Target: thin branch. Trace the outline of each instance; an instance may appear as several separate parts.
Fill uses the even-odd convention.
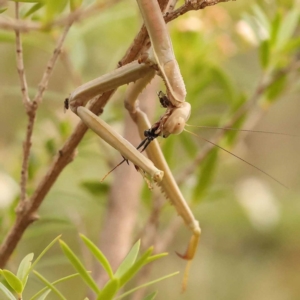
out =
[[[24,66],[23,55],[23,51],[20,33],[20,31],[16,29],[15,31],[16,41],[16,48],[17,68],[20,82],[21,86],[22,98],[25,109],[27,113],[30,109],[30,99],[28,93],[28,89],[25,71]],[[16,20],[19,20],[19,4],[17,1],[15,4],[15,14]]]
[[[26,196],[26,187],[28,178],[28,174],[27,170],[28,170],[30,150],[32,145],[31,138],[35,116],[35,112],[32,108],[32,104],[29,99],[27,82],[25,73],[23,57],[23,52],[21,38],[20,33],[17,29],[15,32],[16,38],[16,53],[17,67],[21,88],[22,95],[22,99],[26,112],[28,116],[28,123],[25,141],[23,143],[23,157],[21,170],[20,189],[20,200],[25,202]],[[18,21],[19,18],[19,4],[17,1],[15,4],[15,16]]]
[[[31,107],[30,112],[29,110],[27,114],[28,116],[28,120],[26,134],[25,140],[23,143],[23,158],[21,170],[21,175],[20,186],[21,190],[20,199],[21,202],[26,200],[26,190],[28,178],[28,174],[29,160],[32,143],[32,135],[35,121],[36,113],[36,106],[34,102],[30,107]]]

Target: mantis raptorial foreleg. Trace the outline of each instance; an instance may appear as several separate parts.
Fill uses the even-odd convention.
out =
[[[189,245],[185,254],[179,256],[190,261],[195,255],[201,231],[198,222],[194,217],[179,189],[157,143],[154,139],[159,136],[167,137],[171,134],[178,134],[182,132],[190,114],[191,108],[189,103],[185,102],[186,90],[173,50],[170,38],[158,4],[156,0],[137,0],[142,15],[151,40],[151,47],[147,53],[143,53],[138,61],[133,62],[99,78],[89,82],[79,87],[71,94],[66,106],[70,106],[71,110],[79,116],[83,122],[107,142],[121,152],[125,159],[129,159],[137,166],[149,174],[161,187],[162,191],[174,205],[178,213],[193,233]],[[102,93],[131,82],[135,82],[129,88],[125,102],[125,106],[138,126],[141,136],[145,135],[146,146],[148,155],[152,162],[144,156],[103,121],[99,119],[84,107],[90,99]],[[166,99],[164,103],[166,111],[159,121],[151,126],[146,115],[139,109],[137,99],[138,95],[155,74],[159,75],[163,80],[166,86]]]

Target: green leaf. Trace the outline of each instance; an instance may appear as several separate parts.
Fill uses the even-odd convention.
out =
[[[37,271],[33,270],[33,273],[54,293],[62,300],[67,300],[56,287],[45,278],[39,273]]]
[[[142,288],[144,288],[159,282],[161,281],[169,278],[179,274],[179,272],[175,272],[170,274],[159,278],[149,282],[141,285],[130,290],[115,298],[116,299],[121,299],[126,296],[127,296],[132,293]],[[154,298],[149,298],[152,299]],[[156,296],[156,293],[155,294]]]
[[[98,294],[97,299],[98,300],[108,300],[112,299],[117,292],[120,286],[119,283],[119,279],[115,278],[110,280],[109,281],[105,286],[102,291]]]
[[[131,249],[130,251],[120,265],[117,270],[114,276],[119,278],[123,276],[132,266],[135,262],[137,258],[140,247],[140,240],[138,240]]]
[[[26,18],[34,13],[44,6],[44,3],[40,2],[41,3],[37,3],[35,4],[25,13],[24,18]]]
[[[48,245],[41,253],[32,264],[30,268],[28,269],[26,275],[24,276],[28,276],[28,275],[30,272],[37,264],[40,260],[51,247],[56,243],[59,238],[60,240],[61,235],[57,236],[53,241],[51,241]]]
[[[98,180],[85,180],[80,183],[80,186],[85,190],[91,194],[91,195],[96,196],[102,195],[107,193],[109,189],[109,185],[105,183],[102,183]]]
[[[90,251],[102,266],[104,269],[108,274],[111,280],[115,276],[113,275],[113,271],[106,257],[105,256],[95,244],[82,234],[80,234],[80,236],[83,241]]]
[[[80,261],[79,259],[68,246],[66,243],[61,240],[60,241],[60,245],[65,255],[69,260],[78,273],[80,274],[82,278],[91,289],[97,294],[101,291],[100,290],[95,282],[91,276]]]
[[[38,298],[36,299],[39,300],[45,300],[48,295],[51,291],[52,290],[48,289]]]
[[[11,293],[7,287],[0,282],[0,290],[6,295],[8,299],[12,300],[16,300],[16,299],[12,293]]]
[[[300,47],[300,37],[298,37],[293,39],[292,39],[288,41],[285,45],[282,50],[284,52],[290,52],[296,50],[298,50]]]
[[[270,23],[268,18],[264,12],[259,5],[254,5],[253,8],[252,7],[254,13],[257,20],[263,28],[265,28],[268,33],[270,32],[270,27],[271,29]]]
[[[199,168],[200,173],[198,176],[198,181],[193,193],[193,200],[194,202],[198,202],[201,200],[204,193],[207,189],[212,181],[215,171],[217,163],[218,152],[218,148],[214,148],[202,163],[200,169]]]
[[[264,70],[268,67],[270,59],[270,44],[269,40],[263,40],[260,44],[259,51],[260,57],[260,61],[261,65]]]
[[[278,11],[273,21],[272,22],[271,26],[270,39],[270,45],[273,47],[277,42],[278,33],[280,26],[280,25],[282,21],[282,13],[281,15]]]
[[[151,300],[155,299],[156,295],[157,295],[157,291],[155,291],[151,293],[146,296],[143,300]]]
[[[58,125],[58,129],[60,133],[62,138],[67,138],[70,134],[72,130],[72,128],[70,122],[66,121],[60,121]]]
[[[270,102],[274,102],[284,89],[286,86],[287,76],[286,74],[281,76],[276,80],[268,87],[266,91],[267,101]]]
[[[71,11],[74,11],[79,8],[82,4],[82,0],[70,0],[70,7]]]
[[[225,133],[224,138],[225,136],[225,144],[230,146],[234,145],[235,141],[239,134],[239,131],[237,130],[229,130]],[[246,115],[247,114],[242,114],[233,124],[232,128],[238,129],[242,129],[241,128],[245,121]]]
[[[55,285],[62,282],[66,281],[75,277],[79,276],[79,273],[74,273],[76,274],[69,275],[59,279],[51,283],[53,285]],[[42,289],[29,299],[32,300],[36,300],[40,299],[38,297],[44,293],[49,288],[45,287]]]
[[[120,287],[124,286],[135,274],[143,267],[146,261],[153,251],[153,247],[150,247],[132,266],[120,279]]]
[[[24,287],[25,287],[27,282],[29,272],[28,274],[28,272],[30,269],[34,255],[35,254],[31,253],[27,255],[23,258],[23,259],[20,264],[17,272],[17,276],[21,281]]]
[[[299,18],[299,10],[300,9],[296,8],[287,13],[282,22],[278,32],[278,36],[276,46],[277,49],[280,49],[290,40],[294,33],[298,24]]]
[[[54,138],[50,138],[46,140],[45,144],[45,148],[47,152],[51,157],[55,155],[57,150],[57,147],[56,142]]]
[[[14,291],[19,295],[21,295],[23,290],[23,285],[20,279],[14,274],[10,271],[5,269],[3,271],[2,269],[2,274],[4,278],[5,278],[7,282]]]
[[[9,8],[7,7],[4,7],[0,8],[0,14],[4,12]]]
[[[54,0],[45,0],[46,6],[46,18],[45,16],[46,22],[47,22],[51,21],[54,17],[62,12],[65,8],[68,2],[68,0],[58,0],[52,1]]]
[[[147,264],[154,261],[164,257],[168,255],[168,253],[164,252],[166,253],[162,253],[158,254],[148,257],[145,263],[146,264]]]

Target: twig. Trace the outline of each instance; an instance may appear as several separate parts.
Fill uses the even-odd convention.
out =
[[[22,44],[20,35],[20,31],[17,29],[15,30],[16,42],[16,48],[17,68],[18,72],[21,86],[22,98],[23,102],[26,112],[29,112],[30,108],[30,99],[28,93],[28,89],[25,71],[24,69],[23,52]],[[17,1],[15,4],[15,14],[16,20],[19,20],[19,4]]]
[[[16,53],[17,67],[21,88],[22,95],[22,99],[24,106],[26,112],[28,116],[28,123],[25,141],[23,143],[23,158],[21,170],[20,189],[20,200],[25,202],[26,196],[26,188],[28,177],[28,171],[27,173],[28,168],[30,151],[32,143],[31,142],[31,138],[35,116],[35,112],[32,109],[32,104],[29,97],[28,92],[28,88],[27,83],[24,66],[22,44],[19,30],[15,30],[16,42]],[[17,1],[15,4],[15,16],[18,21],[19,18],[19,4]]]

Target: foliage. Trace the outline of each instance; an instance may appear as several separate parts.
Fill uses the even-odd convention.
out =
[[[89,272],[80,261],[80,260],[69,247],[65,242],[61,240],[59,236],[52,241],[42,252],[33,263],[34,254],[30,253],[24,257],[19,266],[16,275],[10,271],[5,269],[1,270],[1,274],[5,280],[4,284],[0,283],[0,289],[9,300],[23,299],[24,290],[27,284],[28,276],[33,273],[44,283],[45,287],[41,289],[32,296],[29,300],[44,300],[51,292],[57,296],[60,300],[66,300],[62,293],[55,287],[59,283],[64,282],[78,276],[86,283],[89,288],[95,292],[98,300],[120,299],[140,289],[168,278],[179,273],[177,272],[173,273],[142,285],[127,291],[120,295],[116,296],[117,292],[124,286],[139,272],[141,268],[154,261],[166,256],[166,253],[155,255],[151,255],[154,248],[150,248],[137,259],[140,247],[140,241],[136,242],[115,273],[113,273],[111,266],[101,250],[86,237],[81,234],[81,238],[89,250],[93,255],[97,261],[109,275],[109,279],[103,288],[99,288]],[[77,273],[60,278],[51,283],[38,272],[34,269],[40,260],[59,239],[59,241],[64,254],[70,261]],[[156,292],[149,295],[144,299],[154,299]],[[18,294],[16,298],[13,293]]]

